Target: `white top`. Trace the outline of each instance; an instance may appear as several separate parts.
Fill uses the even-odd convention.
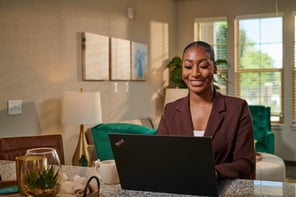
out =
[[[204,136],[204,132],[206,131],[202,131],[194,130],[193,133],[193,135],[197,137],[198,135],[198,137],[203,136]]]

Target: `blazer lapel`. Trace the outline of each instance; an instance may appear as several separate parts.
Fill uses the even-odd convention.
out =
[[[222,123],[224,119],[224,115],[223,115],[220,113],[226,110],[224,99],[224,97],[218,92],[216,92],[216,93],[213,104],[212,109],[207,125],[204,136],[212,136],[210,137],[214,138],[216,132]]]
[[[190,112],[189,103],[189,98],[187,95],[176,107],[176,113],[175,120],[176,130],[181,133],[187,136],[193,135],[193,125],[191,116]]]

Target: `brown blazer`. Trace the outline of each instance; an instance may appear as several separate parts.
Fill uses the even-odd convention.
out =
[[[215,167],[218,174],[218,179],[224,179],[229,178],[233,179],[238,178],[247,179],[251,179],[255,178],[255,174],[256,166],[255,162],[254,135],[252,121],[247,102],[242,99],[223,95],[216,91],[211,113],[205,131],[204,136],[211,136],[215,162]],[[167,104],[158,127],[158,135],[170,135],[193,136],[193,125],[189,105],[189,98],[188,96],[171,103]]]

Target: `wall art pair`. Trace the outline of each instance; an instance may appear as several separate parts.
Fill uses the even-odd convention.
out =
[[[91,33],[83,32],[81,38],[82,36],[82,54],[83,76],[83,80],[145,80],[148,70],[148,48],[146,44],[141,43],[128,40],[110,37]]]

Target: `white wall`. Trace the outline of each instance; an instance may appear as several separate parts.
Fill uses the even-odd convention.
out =
[[[82,88],[86,91],[101,91],[103,121],[112,121],[158,115],[161,111],[163,98],[158,93],[162,83],[162,72],[169,57],[173,54],[175,37],[174,24],[175,9],[173,0],[107,0],[52,0],[48,1],[30,0],[0,0],[0,110],[5,112],[8,99],[22,99],[24,103],[29,102],[35,103],[40,124],[42,134],[53,133],[63,133],[66,163],[70,163],[78,137],[79,126],[61,125],[61,109],[63,92],[69,90],[73,91]],[[82,81],[82,69],[79,36],[79,32],[88,32],[135,41],[147,44],[149,48],[149,74],[146,81],[129,81],[129,92],[125,92],[125,81],[118,81],[118,94],[113,91],[114,81]],[[1,122],[6,121],[4,117],[0,121],[0,136],[14,136],[18,134],[2,129]],[[134,11],[134,20],[127,19],[127,7],[132,7]],[[16,117],[8,117],[16,120],[14,124],[18,124]],[[23,135],[31,134],[27,132]]]
[[[234,65],[234,50],[235,46],[234,41],[234,20],[236,15],[247,15],[258,14],[275,13],[275,1],[271,0],[251,0],[247,1],[243,0],[203,0],[199,1],[195,0],[176,0],[177,20],[176,24],[177,32],[177,53],[181,54],[183,47],[194,39],[194,26],[193,26],[195,18],[209,17],[220,17],[225,16],[227,17],[229,30],[228,34],[229,38],[229,50],[228,52],[230,65]],[[284,32],[283,31],[284,54],[284,76],[285,82],[284,87],[284,123],[280,125],[274,125],[272,130],[275,134],[275,153],[283,158],[283,159],[291,161],[296,161],[296,131],[292,124],[292,82],[290,64],[293,61],[291,51],[293,39],[292,41],[293,19],[292,12],[296,10],[296,0],[280,0],[278,3],[278,11],[283,14]],[[230,81],[229,85],[230,91],[230,95],[234,95],[234,84],[230,82],[234,75],[234,67],[230,67]]]

